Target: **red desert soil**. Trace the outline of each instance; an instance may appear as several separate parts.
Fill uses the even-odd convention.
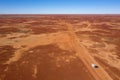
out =
[[[120,80],[120,50],[119,52],[120,45],[119,40],[120,42],[120,15],[0,15],[0,80]],[[94,63],[98,66],[98,68],[94,68],[90,65]]]

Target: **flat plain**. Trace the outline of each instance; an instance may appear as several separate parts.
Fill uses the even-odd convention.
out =
[[[120,80],[120,15],[0,15],[0,80]],[[98,68],[94,68],[90,65],[95,64],[99,67]]]

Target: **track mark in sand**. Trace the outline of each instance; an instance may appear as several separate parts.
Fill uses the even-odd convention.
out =
[[[74,31],[71,24],[67,23],[64,21],[60,20],[59,23],[59,24],[64,25],[67,29],[68,35],[69,35],[71,40],[70,41],[72,48],[73,46],[74,51],[76,51],[76,55],[81,59],[86,66],[88,70],[95,79],[96,80],[113,80],[108,74],[102,67],[102,66],[99,65],[95,60],[87,51],[84,46],[80,45],[80,44],[79,40]],[[97,69],[93,69],[91,66],[92,63],[94,63],[98,65],[100,67]]]
[[[19,50],[18,50],[15,52],[13,57],[8,60],[5,64],[11,64],[13,62],[18,61],[21,57],[22,53],[26,50],[25,49],[21,49]]]
[[[37,65],[34,65],[33,68],[33,75],[32,75],[35,79],[37,76]]]

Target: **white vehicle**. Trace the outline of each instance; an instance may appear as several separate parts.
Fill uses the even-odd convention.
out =
[[[95,64],[91,64],[91,65],[93,68],[97,68],[99,67]]]

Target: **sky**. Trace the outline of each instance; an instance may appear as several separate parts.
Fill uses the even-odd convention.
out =
[[[120,0],[0,0],[0,14],[120,14]]]

